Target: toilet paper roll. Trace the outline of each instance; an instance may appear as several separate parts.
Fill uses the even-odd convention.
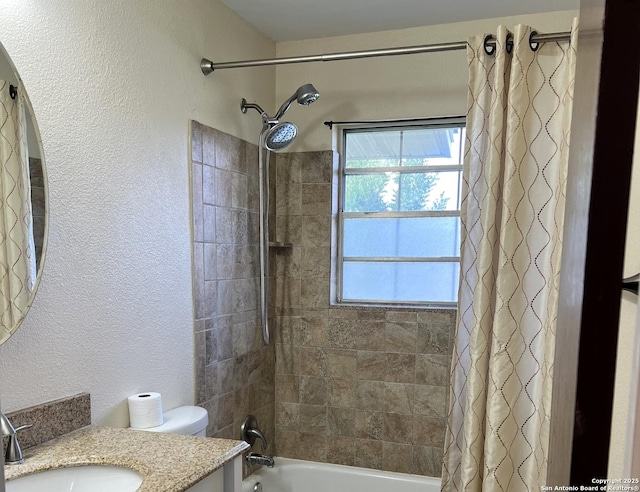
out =
[[[128,401],[130,421],[131,428],[144,429],[158,426],[163,424],[163,415],[161,397],[160,393],[148,392],[128,396]]]

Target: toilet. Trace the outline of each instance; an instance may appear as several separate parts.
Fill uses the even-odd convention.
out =
[[[198,436],[206,437],[206,431],[208,423],[208,414],[206,409],[196,406],[181,406],[163,413],[163,424],[159,426],[142,429],[135,429],[146,431]]]

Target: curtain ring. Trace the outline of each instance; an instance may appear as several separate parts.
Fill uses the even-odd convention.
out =
[[[11,99],[16,99],[17,95],[17,87],[13,85],[10,85],[9,88],[9,92]]]
[[[537,35],[537,31],[533,31],[530,33],[529,40],[529,44],[532,51],[534,52],[538,50],[540,46],[540,43],[538,42],[533,41],[533,37]]]
[[[490,34],[489,34],[485,36],[483,44],[485,53],[490,56],[494,54],[496,50],[496,46],[490,46],[488,43],[495,38]]]
[[[508,54],[511,54],[513,49],[514,43],[513,38],[513,34],[509,32],[507,35],[506,40],[506,50]]]

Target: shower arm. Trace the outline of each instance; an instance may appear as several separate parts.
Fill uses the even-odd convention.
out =
[[[263,130],[269,127],[278,123],[279,116],[272,117],[267,114],[258,104],[252,103],[248,103],[245,98],[242,98],[241,103],[241,112],[245,115],[248,109],[254,109],[260,113],[263,123]]]

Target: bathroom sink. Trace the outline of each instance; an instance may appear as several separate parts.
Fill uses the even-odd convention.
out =
[[[7,492],[123,492],[136,491],[142,482],[141,474],[129,468],[116,466],[88,465],[53,469],[35,473],[7,481],[5,485]]]

